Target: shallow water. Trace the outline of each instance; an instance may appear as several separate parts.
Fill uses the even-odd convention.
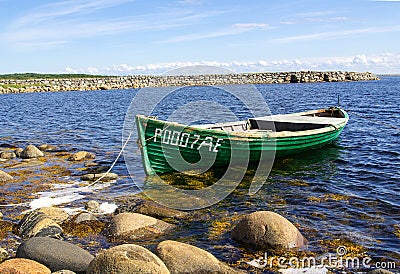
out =
[[[256,210],[272,210],[283,215],[298,225],[305,236],[310,240],[309,249],[322,253],[321,240],[346,239],[367,249],[367,254],[377,259],[400,261],[400,217],[400,199],[398,195],[400,188],[400,106],[400,77],[382,77],[381,81],[341,83],[328,83],[257,85],[257,89],[265,99],[273,114],[294,112],[336,105],[339,94],[342,107],[349,111],[350,120],[340,137],[335,143],[316,151],[302,155],[298,155],[276,161],[268,181],[257,194],[250,196],[244,191],[236,191],[223,201],[205,210],[213,216],[206,222],[194,222],[179,229],[176,233],[185,241],[207,249],[224,261],[233,261],[240,259],[242,253],[235,248],[239,245],[230,240],[229,235],[213,238],[208,237],[210,225],[217,220],[224,220],[230,216],[252,212]],[[133,90],[115,90],[111,91],[82,91],[28,94],[9,94],[0,96],[0,144],[6,145],[23,146],[29,143],[37,144],[48,143],[67,150],[88,150],[97,153],[96,161],[109,166],[116,157],[122,145],[122,132],[126,112],[137,91]],[[163,119],[173,115],[193,123],[204,123],[225,119],[227,111],[233,112],[241,119],[251,116],[250,110],[258,109],[258,105],[245,107],[242,102],[222,90],[209,87],[190,87],[183,90],[179,89],[159,104],[153,113]],[[144,175],[138,150],[129,161],[135,171],[134,178],[130,178],[123,159],[118,161],[113,171],[123,176],[108,186],[92,192],[81,191],[78,187],[73,193],[83,197],[70,203],[68,207],[80,207],[85,200],[96,199],[106,202],[120,196],[138,192],[138,188],[143,182]],[[200,109],[185,110],[185,117],[180,117],[174,110],[191,102],[199,102],[202,99],[224,105],[226,109],[217,109],[211,104],[202,104]],[[204,112],[210,119],[205,119]]]

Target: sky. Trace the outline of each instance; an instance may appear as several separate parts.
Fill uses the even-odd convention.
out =
[[[0,74],[32,72],[41,73],[81,73],[115,75],[160,74],[172,69],[193,65],[208,65],[228,69],[234,72],[263,72],[308,70],[329,71],[335,70],[356,71],[368,71],[378,74],[400,74],[400,1],[346,0],[198,0],[51,0],[0,0]]]

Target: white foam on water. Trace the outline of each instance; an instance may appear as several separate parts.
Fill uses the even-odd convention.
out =
[[[70,206],[72,202],[80,200],[86,197],[90,194],[96,191],[109,187],[109,186],[116,181],[112,181],[105,183],[101,183],[94,185],[90,187],[86,186],[81,186],[82,182],[83,181],[71,180],[69,176],[64,179],[69,182],[65,184],[56,184],[52,185],[52,189],[48,191],[35,193],[39,196],[30,202],[30,210],[34,210],[40,208],[67,204],[68,207],[63,207],[68,213],[72,215],[80,211],[84,211],[83,207],[74,207]],[[113,213],[117,207],[115,204],[109,203],[103,203],[100,207],[101,212],[105,214]]]
[[[100,212],[104,214],[109,214],[114,213],[114,212],[117,208],[118,206],[116,204],[112,203],[104,202],[106,203],[102,203],[99,208]]]
[[[30,202],[30,206],[32,210],[44,207],[47,207],[59,205],[73,202],[74,201],[84,198],[85,196],[77,194],[73,194],[69,195],[65,195],[56,197],[44,196],[41,197]]]

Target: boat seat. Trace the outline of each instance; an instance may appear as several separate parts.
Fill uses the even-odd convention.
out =
[[[256,118],[250,118],[249,121],[250,125],[250,129],[269,130],[274,130],[278,132],[283,131],[297,131],[310,130],[322,128],[327,126],[336,125],[342,122],[346,122],[346,119],[344,118],[309,116],[273,115],[271,116],[262,117]]]

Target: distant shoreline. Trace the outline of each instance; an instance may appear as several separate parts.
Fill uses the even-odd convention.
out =
[[[311,71],[301,71],[297,72],[275,72],[253,73],[229,74],[191,75],[163,76],[140,75],[134,76],[105,76],[50,74],[13,74],[0,76],[0,94],[17,93],[42,92],[71,91],[98,90],[127,89],[133,88],[156,87],[179,86],[188,86],[205,85],[212,86],[229,85],[252,84],[277,84],[302,83],[335,82],[366,81],[379,80],[379,77],[372,73],[368,72],[358,72],[336,71],[327,72]]]

